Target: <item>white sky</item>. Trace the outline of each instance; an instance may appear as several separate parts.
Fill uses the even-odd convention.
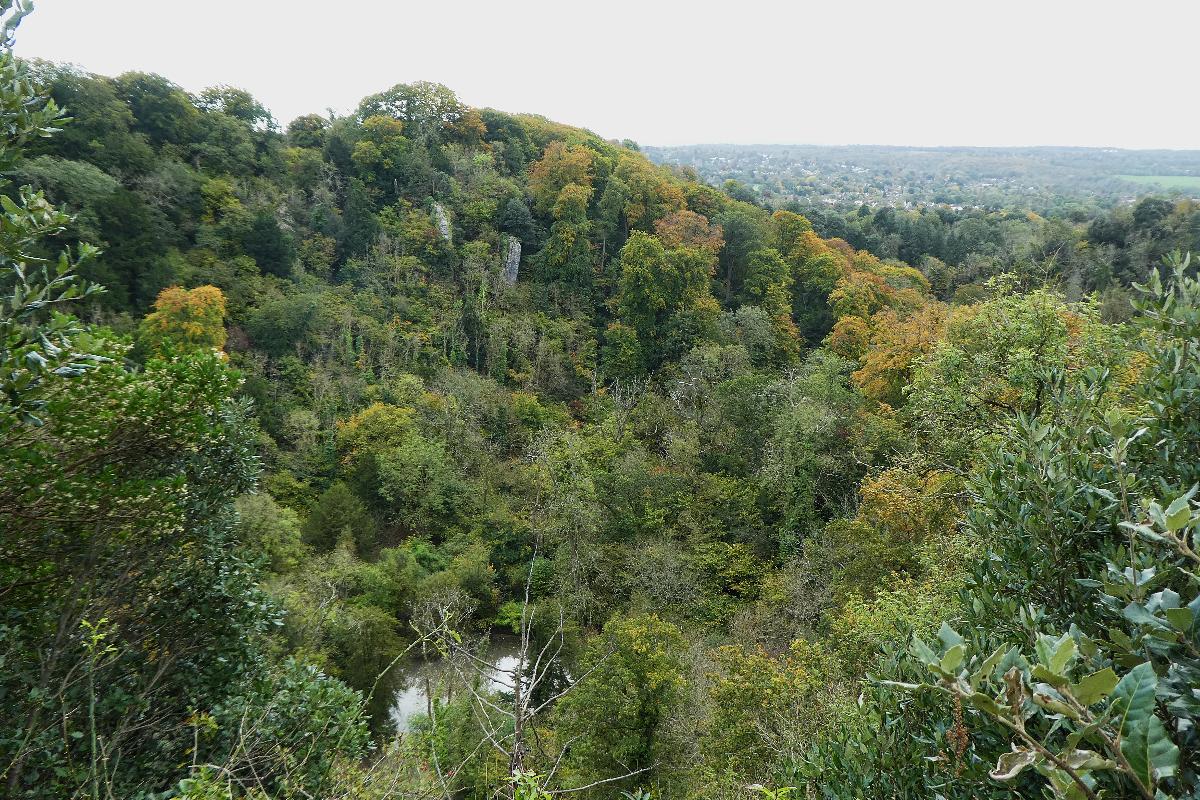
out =
[[[447,84],[471,105],[537,113],[611,137],[662,145],[706,142],[949,145],[1055,145],[1200,148],[1200,0],[738,0],[720,3],[631,0],[415,0],[249,0],[219,4],[180,0],[37,0],[37,10],[18,31],[17,54],[75,63],[92,72],[113,76],[129,69],[156,72],[192,91],[223,82],[248,89],[283,122],[306,112],[350,111],[361,97],[400,82],[431,80]]]

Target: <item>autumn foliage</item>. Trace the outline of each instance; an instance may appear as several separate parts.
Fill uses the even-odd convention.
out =
[[[226,302],[223,292],[215,286],[206,285],[189,290],[176,286],[161,290],[154,304],[154,311],[146,316],[141,325],[140,338],[144,346],[155,355],[177,354],[202,350],[221,350],[226,342],[225,318],[226,314]]]

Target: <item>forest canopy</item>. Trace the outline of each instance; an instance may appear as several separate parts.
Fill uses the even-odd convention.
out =
[[[1200,791],[1195,723],[1200,689],[1200,287],[1189,251],[1200,252],[1200,204],[1179,195],[1035,210],[1020,196],[998,209],[785,202],[736,179],[717,188],[693,169],[655,165],[636,147],[535,116],[472,108],[439,83],[400,84],[365,98],[349,116],[304,115],[282,127],[249,92],[223,85],[195,94],[149,72],[107,77],[14,57],[12,37],[28,5],[0,0],[5,42],[0,58],[0,641],[0,794],[14,798],[625,798],[1187,798]]]

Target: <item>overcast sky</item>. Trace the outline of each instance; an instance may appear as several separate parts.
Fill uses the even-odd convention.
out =
[[[608,136],[661,145],[705,142],[950,145],[1056,145],[1200,148],[1200,0],[808,0],[660,1],[405,0],[377,1],[246,0],[225,4],[175,0],[37,0],[37,10],[18,31],[17,54],[75,63],[89,71],[112,76],[131,69],[160,73],[193,92],[221,82],[248,89],[283,122],[306,112],[350,111],[361,97],[400,82],[427,80],[445,83],[471,105],[540,114]]]

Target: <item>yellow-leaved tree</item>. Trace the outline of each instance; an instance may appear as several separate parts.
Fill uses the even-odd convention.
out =
[[[148,352],[156,356],[206,350],[220,350],[226,342],[225,318],[226,314],[226,302],[222,291],[215,286],[205,285],[189,290],[176,286],[163,289],[155,300],[154,311],[143,319],[139,331],[139,339]]]

